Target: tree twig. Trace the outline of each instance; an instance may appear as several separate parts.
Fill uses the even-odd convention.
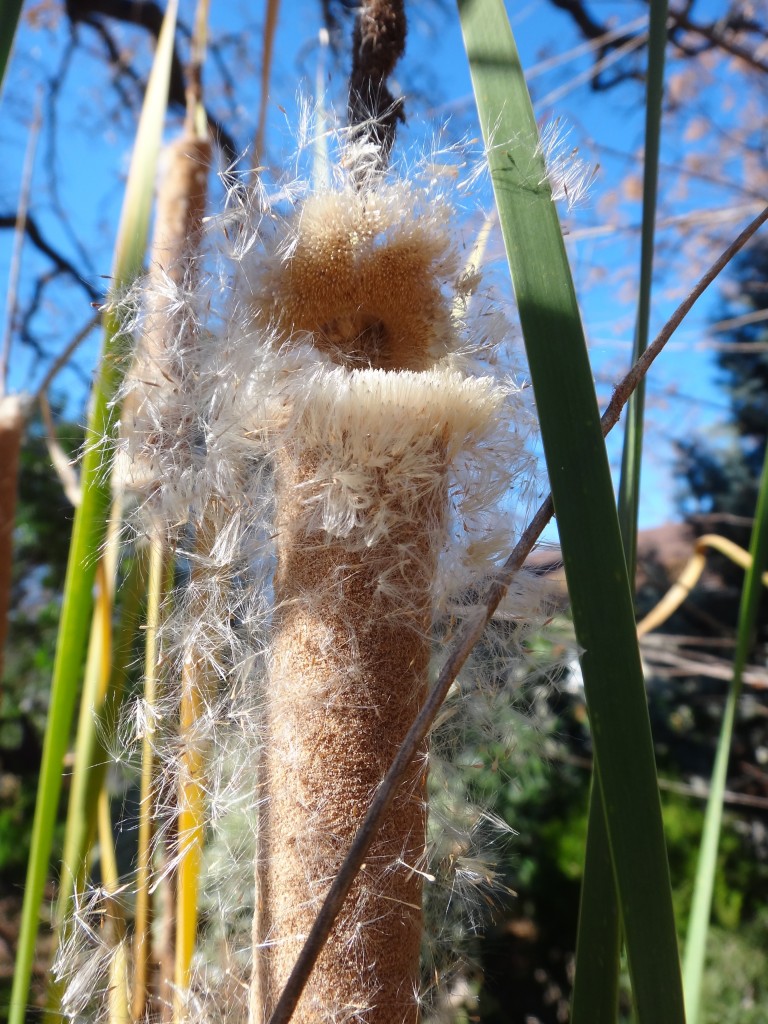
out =
[[[264,31],[261,76],[261,92],[257,127],[252,158],[252,166],[257,167],[262,159],[264,151],[269,94],[274,44],[280,4],[278,0],[267,0]]]
[[[18,285],[20,276],[23,245],[26,230],[36,151],[42,124],[41,107],[41,98],[38,92],[34,116],[30,128],[21,181],[18,206],[16,217],[14,242],[7,293],[6,320],[0,352],[0,398],[6,394],[8,369],[18,300]]]
[[[604,435],[608,433],[618,421],[623,407],[671,336],[696,302],[707,288],[768,218],[768,206],[766,206],[725,250],[702,277],[684,301],[678,307],[654,341],[637,361],[629,372],[616,388],[609,404],[605,411],[601,420]]]
[[[687,57],[696,57],[705,50],[718,49],[736,56],[755,69],[764,73],[768,70],[768,64],[760,59],[760,41],[752,52],[729,38],[728,32],[751,32],[765,38],[765,28],[754,19],[745,18],[742,12],[735,8],[723,17],[709,23],[698,23],[691,20],[689,13],[693,5],[689,4],[680,12],[670,12],[668,23],[668,37],[678,51]],[[610,31],[608,24],[596,20],[590,13],[584,0],[550,0],[553,6],[568,14],[584,38],[597,42]],[[591,86],[594,91],[604,91],[626,79],[640,77],[640,72],[636,70],[618,72],[609,79],[602,78],[598,69],[592,78]],[[629,32],[607,41],[595,49],[595,62],[600,62],[610,50],[623,47],[633,36]],[[679,39],[680,32],[692,33],[701,37],[704,41],[699,47]]]
[[[550,494],[538,509],[488,590],[484,604],[466,621],[426,701],[405,737],[391,766],[381,783],[345,858],[332,883],[268,1023],[273,1024],[288,1024],[312,970],[334,925],[336,919],[394,798],[398,785],[421,746],[452,684],[506,593],[507,589],[554,513],[552,498]],[[618,420],[622,409],[655,359],[702,293],[768,218],[767,206],[711,266],[652,343],[616,388],[612,399],[601,420],[603,436],[607,435]]]
[[[52,261],[58,270],[71,276],[86,292],[92,302],[99,301],[103,296],[82,276],[74,265],[51,245],[45,239],[32,215],[27,215],[24,226],[24,230],[29,239],[35,247]],[[15,228],[18,214],[14,213],[0,214],[0,229],[9,228]]]
[[[53,379],[67,363],[75,351],[86,337],[91,333],[101,320],[101,314],[97,313],[84,325],[70,341],[52,363],[34,394],[32,401],[37,402],[45,395]]]
[[[163,7],[151,0],[67,0],[67,13],[72,23],[80,21],[90,25],[105,38],[105,27],[97,20],[103,17],[130,24],[138,25],[146,30],[157,40],[164,15]],[[222,123],[211,112],[206,111],[211,134],[229,163],[237,159],[238,151],[234,140]],[[169,102],[178,107],[186,107],[186,93],[183,68],[177,49],[174,49],[169,90]],[[137,73],[120,57],[119,50],[116,57],[110,52],[110,61],[119,69],[137,79]]]

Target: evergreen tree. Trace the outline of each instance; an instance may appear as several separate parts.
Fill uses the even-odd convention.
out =
[[[717,532],[747,548],[757,499],[757,489],[768,436],[768,240],[761,238],[736,260],[717,315],[717,323],[725,322],[726,328],[720,336],[725,344],[715,359],[719,368],[718,380],[728,397],[730,413],[727,423],[718,428],[716,438],[709,442],[679,442],[680,459],[678,469],[683,486],[681,508],[698,533]]]

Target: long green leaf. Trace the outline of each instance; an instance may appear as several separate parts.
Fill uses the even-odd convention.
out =
[[[501,0],[459,0],[459,9],[483,133],[534,386],[578,640],[583,650],[582,670],[617,885],[639,1024],[680,1024],[685,1018],[667,860],[644,684],[635,631],[634,614],[610,476],[584,336],[557,213],[538,144],[536,124],[512,32]]]
[[[620,937],[620,919],[612,870],[606,870],[610,862],[604,808],[594,806],[602,793],[595,777],[590,795],[590,809],[577,941],[574,986],[571,1009],[571,1024],[614,1024],[617,1014]],[[667,0],[651,0],[647,80],[640,276],[637,318],[632,363],[636,362],[648,345],[656,211],[665,55],[667,39]],[[627,408],[619,492],[618,515],[630,583],[635,580],[638,518],[643,437],[645,382],[641,381]]]
[[[651,0],[647,82],[640,273],[637,316],[632,358],[633,365],[648,346],[654,247],[665,57],[667,38],[667,0]],[[634,580],[636,563],[637,525],[639,503],[645,394],[644,379],[630,398],[627,409],[619,493],[619,518],[630,580]]]
[[[728,766],[733,731],[742,685],[742,677],[753,640],[762,587],[762,575],[768,565],[768,453],[767,449],[762,472],[756,515],[750,543],[751,564],[746,573],[740,601],[733,675],[721,727],[705,817],[684,956],[684,978],[686,1002],[690,1024],[698,1024],[707,939],[711,909]]]
[[[110,502],[109,475],[106,470],[116,423],[110,404],[121,375],[120,344],[121,326],[119,312],[110,307],[104,317],[104,340],[99,372],[95,385],[86,437],[87,448],[82,467],[82,501],[75,517],[66,578],[41,769],[8,1024],[23,1024],[33,961],[39,914],[48,870],[62,778],[62,763],[68,745],[75,701],[79,686],[92,606],[92,588]],[[178,0],[171,0],[164,20],[147,89],[131,163],[114,257],[113,288],[116,295],[140,274],[147,242],[155,173],[166,109]]]
[[[590,796],[585,864],[581,890],[574,979],[571,1003],[571,1024],[616,1024],[618,1008],[621,923],[603,801],[598,772],[593,772]]]

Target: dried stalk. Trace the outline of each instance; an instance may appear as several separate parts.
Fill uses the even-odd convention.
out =
[[[24,412],[22,400],[18,395],[6,395],[0,399],[0,679],[2,675],[5,645],[8,629],[8,616],[12,578],[13,546],[13,534],[17,497],[17,481],[20,450],[23,436]]]
[[[387,80],[405,49],[407,26],[403,0],[365,0],[359,8],[353,33],[352,50],[353,63],[349,82],[348,105],[349,125],[360,129],[352,137],[365,138],[374,144],[378,153],[378,166],[386,167],[395,139],[397,124],[405,121],[403,98],[395,98],[388,88]]]

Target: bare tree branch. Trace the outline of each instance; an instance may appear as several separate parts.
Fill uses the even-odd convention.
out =
[[[723,17],[711,22],[697,22],[690,16],[694,3],[688,3],[682,10],[669,12],[668,38],[682,54],[688,57],[694,57],[707,50],[720,49],[743,60],[752,67],[762,72],[768,72],[768,64],[760,56],[761,44],[768,35],[768,27],[735,8],[730,11]],[[569,15],[583,37],[589,40],[596,40],[610,32],[610,26],[594,18],[584,0],[550,0],[552,5]],[[629,78],[642,78],[644,73],[639,69],[625,70],[619,69],[608,78],[599,73],[592,79],[591,86],[594,91],[604,91]],[[620,49],[633,39],[633,33],[615,37],[595,50],[595,63],[599,64],[610,50]],[[738,34],[751,34],[761,38],[754,52],[732,37]],[[704,42],[696,47],[680,36],[685,33],[699,35]]]
[[[66,9],[72,25],[81,22],[89,25],[99,33],[107,46],[110,62],[122,72],[129,75],[136,81],[140,81],[139,76],[122,57],[114,43],[100,18],[107,18],[144,28],[157,40],[164,16],[163,8],[150,0],[67,0]],[[210,111],[206,110],[210,130],[226,161],[231,162],[237,158],[239,152],[234,140],[227,130]],[[183,66],[175,46],[172,60],[169,99],[170,103],[179,108],[186,107],[186,93]]]
[[[31,242],[42,253],[49,258],[56,268],[74,279],[84,290],[92,302],[100,302],[103,297],[80,273],[73,263],[64,256],[45,239],[31,213],[25,218],[25,232]],[[15,228],[17,217],[16,213],[2,213],[0,217],[0,229]]]
[[[33,401],[39,401],[47,392],[53,379],[66,364],[82,342],[95,328],[101,320],[101,313],[93,317],[83,326],[58,355],[49,368],[33,397]]]
[[[757,54],[750,51],[732,40],[727,34],[727,30],[732,24],[728,18],[723,27],[720,22],[708,25],[697,24],[693,22],[684,14],[673,15],[677,26],[682,29],[702,36],[714,47],[721,49],[744,61],[755,69],[768,74],[768,63],[760,59]]]

